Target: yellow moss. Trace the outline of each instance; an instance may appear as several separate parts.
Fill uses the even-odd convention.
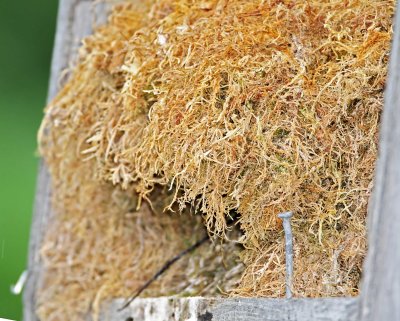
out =
[[[146,2],[144,12],[129,4],[116,6],[107,24],[85,40],[80,62],[65,87],[47,108],[40,138],[40,147],[52,174],[58,213],[67,221],[75,219],[93,223],[100,214],[113,222],[93,231],[83,229],[82,246],[93,243],[97,234],[106,233],[116,242],[125,242],[121,231],[112,227],[134,199],[139,214],[143,211],[142,201],[151,202],[161,198],[179,206],[182,216],[173,218],[174,229],[179,226],[186,231],[174,236],[176,249],[181,246],[180,238],[189,230],[201,231],[186,212],[189,205],[202,214],[208,233],[225,236],[228,216],[238,212],[244,250],[240,254],[245,268],[239,284],[230,294],[245,296],[282,296],[284,292],[284,246],[282,228],[276,214],[289,210],[294,212],[295,273],[293,291],[298,296],[332,296],[357,294],[362,260],[365,254],[365,220],[377,150],[377,130],[383,99],[383,92],[392,30],[393,0],[301,1],[253,1],[241,0],[223,1],[155,0]],[[119,291],[114,268],[109,268],[98,283],[85,286],[107,298],[128,295]],[[66,263],[68,256],[47,252],[49,270]],[[115,253],[121,269],[129,269],[128,257],[135,254],[132,246],[123,253]],[[40,308],[46,316],[53,303],[48,285],[44,290]],[[59,221],[46,239],[71,233]],[[152,226],[161,225],[166,216],[144,215]],[[73,282],[64,275],[53,284],[53,291]],[[172,189],[171,196],[156,191],[162,184]],[[93,262],[88,260],[80,268],[79,273],[93,268]],[[134,223],[126,225],[126,233],[132,233],[136,236]],[[114,206],[109,200],[112,193],[114,201],[125,206]],[[80,311],[89,308],[91,296]],[[93,261],[102,255],[93,250]],[[151,259],[160,263],[156,251]],[[175,286],[166,279],[170,291]],[[78,255],[70,246],[67,252]],[[105,261],[110,253],[104,253]]]

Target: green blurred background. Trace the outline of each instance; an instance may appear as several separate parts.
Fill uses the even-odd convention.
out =
[[[0,7],[0,318],[6,318],[16,320],[22,320],[22,311],[21,296],[13,296],[10,292],[10,285],[16,281],[26,265],[28,241],[34,195],[38,159],[36,155],[36,134],[42,115],[42,110],[45,105],[57,11],[58,0],[0,0]]]

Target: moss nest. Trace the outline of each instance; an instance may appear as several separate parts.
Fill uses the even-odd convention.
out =
[[[51,172],[53,187],[53,207],[56,215],[47,232],[42,250],[46,271],[43,285],[39,292],[38,312],[43,320],[57,320],[74,312],[77,319],[91,311],[96,313],[102,301],[118,297],[127,297],[147,280],[167,259],[208,233],[214,241],[182,260],[145,292],[144,296],[175,295],[283,296],[285,289],[284,233],[278,213],[293,211],[294,255],[293,294],[298,297],[356,296],[366,249],[365,223],[377,152],[378,129],[392,33],[393,0],[360,1],[230,0],[193,1],[187,0],[147,0],[137,7],[134,2],[115,5],[107,24],[85,39],[78,62],[65,86],[47,108],[39,136],[40,150]]]

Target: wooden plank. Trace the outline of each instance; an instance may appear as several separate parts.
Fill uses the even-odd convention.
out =
[[[101,3],[94,6],[92,1],[88,0],[60,0],[58,15],[57,29],[53,54],[48,95],[48,101],[52,100],[62,84],[68,78],[68,74],[63,72],[76,61],[78,47],[82,38],[92,32],[95,17],[98,24],[105,21],[107,6]],[[45,164],[41,159],[38,172],[34,210],[29,247],[28,266],[28,277],[25,288],[23,297],[24,307],[24,320],[29,321],[37,321],[35,311],[36,301],[35,297],[36,289],[40,287],[42,267],[39,252],[43,237],[47,226],[52,217],[51,204],[51,180]]]
[[[124,300],[120,299],[104,306],[100,321],[137,321],[179,321],[183,320],[192,321],[296,321],[356,321],[358,302],[358,298],[334,298],[312,299],[279,299],[251,298],[217,299],[196,297],[188,298],[164,298],[137,299],[126,309],[119,311],[117,310],[123,306]]]
[[[367,321],[400,320],[400,186],[400,11],[400,2],[397,2],[394,36],[392,46],[382,119],[380,137],[379,155],[377,163],[375,183],[372,200],[370,204],[368,228],[369,248],[365,264],[361,292],[360,320]]]

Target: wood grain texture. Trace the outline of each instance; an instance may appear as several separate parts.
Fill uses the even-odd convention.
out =
[[[253,298],[217,299],[196,297],[188,298],[164,298],[137,299],[126,309],[118,311],[124,304],[124,299],[116,300],[104,306],[101,316],[100,321],[132,320],[137,321],[231,321],[343,321],[355,321],[357,314],[357,298],[335,298],[313,299],[259,299]]]
[[[95,5],[89,0],[60,0],[58,15],[57,29],[52,61],[48,95],[48,101],[52,100],[69,75],[68,71],[77,59],[78,48],[83,37],[91,33],[94,25],[105,21],[106,13],[109,7],[103,3],[99,3]],[[42,159],[39,166],[36,189],[36,194],[34,208],[29,247],[28,266],[28,277],[23,296],[24,310],[23,312],[25,321],[36,321],[37,319],[35,312],[36,301],[35,294],[38,287],[39,289],[42,279],[42,264],[39,253],[44,234],[48,225],[52,218],[51,201],[51,180],[45,163]]]
[[[397,2],[397,9],[394,23],[395,27],[392,46],[381,127],[379,153],[376,170],[375,185],[369,211],[368,234],[369,248],[365,264],[361,292],[361,303],[359,320],[368,321],[400,321],[400,191],[400,11],[400,2]]]

